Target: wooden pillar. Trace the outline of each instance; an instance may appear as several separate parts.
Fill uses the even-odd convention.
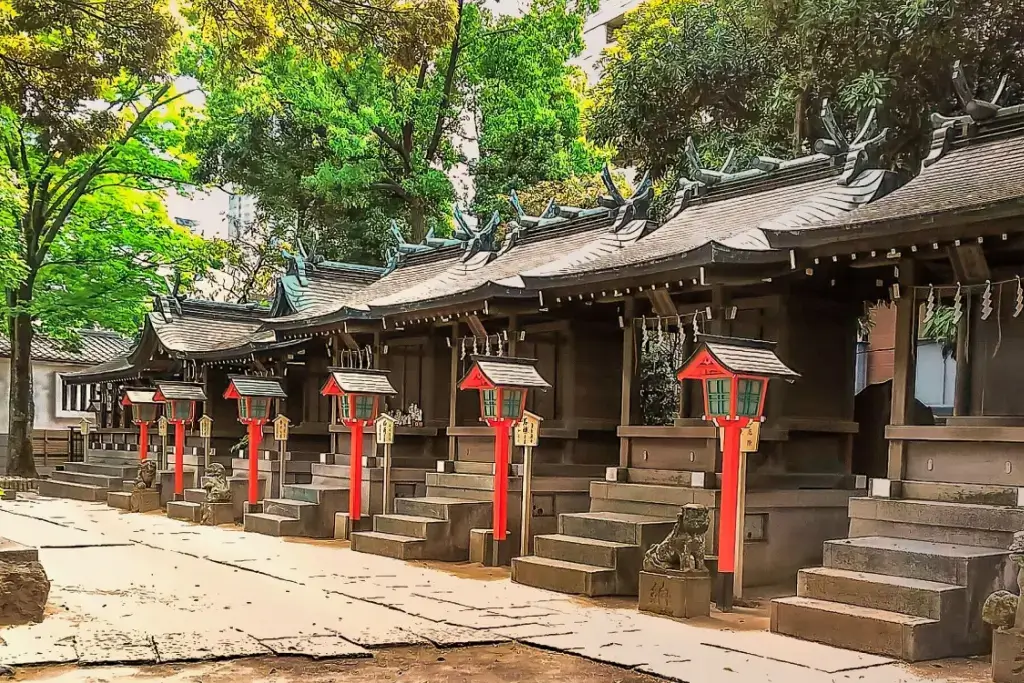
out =
[[[717,335],[728,335],[729,331],[729,322],[726,316],[726,307],[728,307],[730,299],[729,294],[724,285],[713,285],[711,290],[712,296],[711,306],[713,317],[710,323],[708,331],[712,334]]]
[[[516,356],[518,344],[518,336],[519,332],[518,327],[518,318],[516,314],[510,314],[508,318],[508,335],[509,333],[508,354],[511,358]]]
[[[892,392],[890,424],[896,426],[907,425],[912,414],[912,408],[915,395],[915,364],[917,333],[917,302],[914,291],[915,275],[915,264],[913,260],[905,259],[899,263],[899,276],[900,296],[895,305],[896,311],[894,357],[894,372]],[[905,441],[889,441],[888,478],[892,480],[902,480],[905,474],[906,464]]]
[[[964,298],[964,313],[959,322],[957,330],[955,353],[956,369],[953,416],[970,415],[971,374],[969,363],[969,328],[972,311],[972,300],[969,291]]]
[[[437,353],[437,342],[436,331],[432,327],[428,332],[426,343],[421,348],[420,406],[423,413],[424,426],[431,423],[437,418],[435,391],[436,387]]]
[[[620,405],[620,426],[627,426],[631,424],[634,392],[633,382],[634,376],[634,360],[636,349],[634,329],[635,303],[635,298],[626,298],[624,302],[622,318],[623,324],[622,363],[622,371]],[[620,438],[620,449],[619,466],[625,468],[629,466],[629,456],[630,446],[628,438]]]
[[[453,321],[451,330],[450,377],[449,412],[449,428],[456,426],[456,415],[459,374],[459,321]],[[448,460],[456,460],[456,437],[449,434],[448,441]]]

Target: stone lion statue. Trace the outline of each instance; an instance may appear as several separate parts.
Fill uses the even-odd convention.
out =
[[[208,467],[204,480],[203,487],[206,492],[206,503],[229,503],[232,499],[230,487],[227,481],[226,471],[223,465],[219,463],[213,463]]]
[[[157,473],[157,466],[155,462],[145,459],[140,462],[138,472],[134,485],[134,490],[143,490],[153,488]]]
[[[688,504],[681,508],[674,526],[670,533],[663,541],[650,547],[644,556],[643,569],[648,572],[663,573],[667,571],[706,572],[705,560],[706,546],[705,536],[710,523],[708,510],[704,505]]]
[[[1019,596],[1005,590],[1000,590],[989,595],[984,604],[982,615],[983,620],[997,629],[1005,630],[1012,629],[1024,629],[1024,603]],[[1017,581],[1019,594],[1024,596],[1024,531],[1014,533],[1013,539],[1009,547],[1010,559],[1018,567]]]

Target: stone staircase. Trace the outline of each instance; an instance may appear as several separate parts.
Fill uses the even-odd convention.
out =
[[[134,481],[138,471],[137,458],[133,461],[123,459],[118,462],[65,462],[62,469],[53,471],[50,479],[39,480],[39,494],[43,496],[66,498],[78,500],[106,502],[108,493],[114,491],[121,491],[125,480]]]
[[[248,531],[274,536],[300,536],[316,538],[330,538],[334,537],[335,515],[348,510],[349,492],[348,467],[311,463],[312,482],[304,484],[285,484],[283,497],[266,498],[263,502],[263,512],[244,514],[244,529]]]
[[[373,516],[373,531],[352,533],[350,537],[352,550],[401,559],[427,559],[447,561],[463,561],[469,558],[470,529],[491,527],[492,503],[454,498],[428,496],[420,498],[402,498],[394,500],[395,513]]]
[[[981,620],[982,605],[991,591],[1016,585],[1006,549],[1015,531],[1024,528],[1024,509],[1017,508],[1017,488],[909,481],[893,483],[892,498],[854,498],[849,501],[850,538],[825,542],[823,567],[800,570],[796,596],[773,601],[771,608],[771,631],[837,646],[914,661],[985,653],[990,647],[990,630]]]
[[[166,513],[169,518],[182,520],[197,523],[201,522],[201,503],[205,501],[206,497],[206,491],[202,488],[186,488],[184,492],[184,499],[180,501],[168,501],[166,504]]]

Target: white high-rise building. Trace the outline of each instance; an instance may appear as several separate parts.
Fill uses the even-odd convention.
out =
[[[227,218],[229,238],[234,239],[238,238],[243,227],[250,225],[256,220],[256,198],[252,196],[241,194],[230,194],[228,198]]]
[[[584,71],[590,85],[596,84],[601,75],[600,60],[605,49],[616,43],[615,32],[624,25],[626,13],[641,4],[644,0],[602,0],[597,12],[587,18],[584,28],[584,49],[576,62]]]

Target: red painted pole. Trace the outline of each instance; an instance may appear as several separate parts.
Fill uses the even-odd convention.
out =
[[[175,496],[183,496],[184,490],[184,471],[183,467],[184,453],[184,423],[178,420],[175,424]]]
[[[733,586],[733,575],[735,568],[736,537],[741,430],[746,421],[741,419],[722,419],[718,422],[724,430],[723,460],[721,499],[719,515],[718,564],[719,598],[719,610],[728,611],[732,608]]]
[[[493,536],[496,541],[505,541],[507,536],[507,508],[508,486],[509,452],[509,422],[505,420],[497,420],[495,424],[495,475],[493,505]]]
[[[258,461],[258,451],[262,436],[262,424],[254,421],[249,423],[248,428],[249,444],[248,503],[253,506],[258,502],[259,494]],[[284,477],[284,472],[280,472],[279,476]]]
[[[349,516],[352,521],[360,521],[361,513],[362,462],[363,456],[363,423],[359,420],[351,422],[350,443],[350,481],[349,504]]]
[[[148,433],[149,423],[144,421],[139,423],[139,450],[140,454],[139,457],[140,461],[148,458]]]

